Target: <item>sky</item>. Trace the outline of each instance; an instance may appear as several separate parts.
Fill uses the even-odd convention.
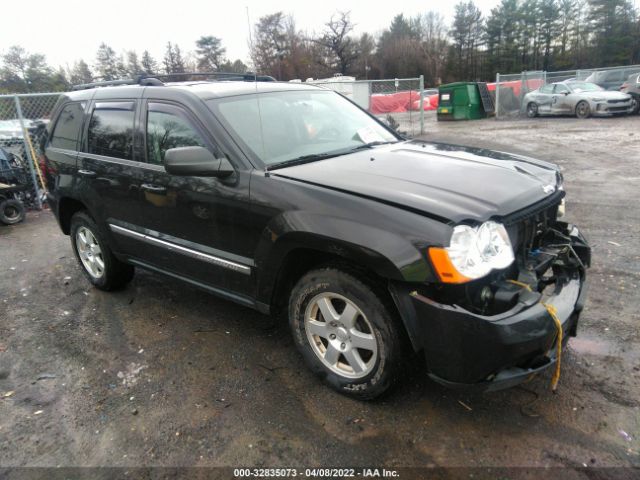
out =
[[[178,44],[183,52],[195,50],[195,40],[204,35],[213,35],[221,38],[227,50],[227,57],[232,61],[238,58],[248,64],[249,58],[249,32],[247,10],[252,25],[262,16],[279,11],[294,15],[299,30],[319,32],[335,11],[351,11],[351,19],[356,23],[355,34],[366,32],[376,34],[388,26],[395,15],[400,13],[411,16],[431,10],[441,12],[449,24],[453,16],[455,1],[411,0],[402,1],[386,0],[362,2],[331,0],[247,0],[233,1],[189,0],[165,1],[108,0],[104,2],[93,0],[32,0],[28,2],[11,1],[3,4],[2,13],[3,20],[0,30],[0,53],[4,53],[9,46],[18,44],[31,53],[43,53],[51,66],[72,66],[75,61],[83,59],[92,66],[99,44],[104,41],[119,53],[132,49],[140,53],[147,48],[156,60],[161,61],[168,41]],[[474,0],[486,16],[500,0]]]

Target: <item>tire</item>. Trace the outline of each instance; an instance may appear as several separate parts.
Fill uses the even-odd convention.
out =
[[[538,107],[536,103],[534,102],[530,102],[527,106],[526,113],[528,118],[535,118],[538,114]]]
[[[389,389],[397,378],[401,369],[402,355],[401,329],[394,315],[394,308],[385,301],[383,290],[375,287],[373,283],[361,280],[361,276],[333,267],[326,267],[306,273],[294,287],[289,300],[289,321],[295,343],[309,368],[326,383],[340,393],[363,400],[372,399],[379,396]],[[327,317],[333,317],[331,322],[326,321],[324,311]],[[355,347],[356,343],[362,347]]]
[[[1,222],[7,225],[11,225],[16,224],[21,222],[25,219],[26,213],[24,205],[21,201],[13,199],[7,199],[0,202],[0,222]]]
[[[72,215],[70,232],[71,242],[74,253],[83,272],[90,282],[98,289],[108,291],[120,289],[127,285],[134,276],[134,267],[119,260],[114,256],[105,239],[101,234],[93,219],[83,210]]]
[[[634,107],[631,113],[632,115],[635,114],[640,114],[640,97],[633,97],[634,99]]]
[[[576,106],[575,113],[577,118],[584,119],[588,118],[590,115],[590,107],[587,101],[580,101]]]

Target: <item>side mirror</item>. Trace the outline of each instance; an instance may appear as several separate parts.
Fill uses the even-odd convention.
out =
[[[208,149],[198,146],[191,146],[189,147],[183,147],[173,148],[166,151],[164,160],[165,170],[170,174],[180,176],[194,176],[227,177],[235,171],[229,161],[225,158],[216,158]]]
[[[566,96],[569,95],[570,92],[569,91],[565,91],[562,93]]]

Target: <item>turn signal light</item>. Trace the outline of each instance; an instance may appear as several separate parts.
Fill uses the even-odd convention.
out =
[[[440,280],[444,283],[448,283],[457,284],[469,282],[471,279],[459,273],[451,261],[448,252],[443,248],[431,247],[429,250],[429,256],[432,264]]]

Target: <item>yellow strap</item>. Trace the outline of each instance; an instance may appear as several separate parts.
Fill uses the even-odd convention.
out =
[[[542,303],[545,308],[554,321],[557,331],[557,355],[556,368],[554,373],[552,377],[551,384],[552,391],[555,392],[559,381],[561,370],[561,364],[562,346],[563,334],[562,325],[560,320],[557,315],[557,311],[556,307],[550,304]]]
[[[557,315],[557,311],[556,307],[550,304],[542,303],[542,304],[552,318],[555,324],[557,332],[557,355],[556,368],[554,374],[553,374],[551,383],[552,391],[556,391],[561,372],[561,361],[562,349],[563,331],[561,322]],[[529,284],[515,280],[507,280],[507,282],[517,285],[530,291],[532,290]]]
[[[521,287],[524,288],[529,291],[532,291],[531,286],[523,282],[518,281],[509,279],[507,282]]]
[[[30,152],[32,160],[43,190],[46,194],[47,190],[46,185],[44,180],[42,174],[37,158],[36,154],[31,141],[28,131],[23,133],[27,142]]]

